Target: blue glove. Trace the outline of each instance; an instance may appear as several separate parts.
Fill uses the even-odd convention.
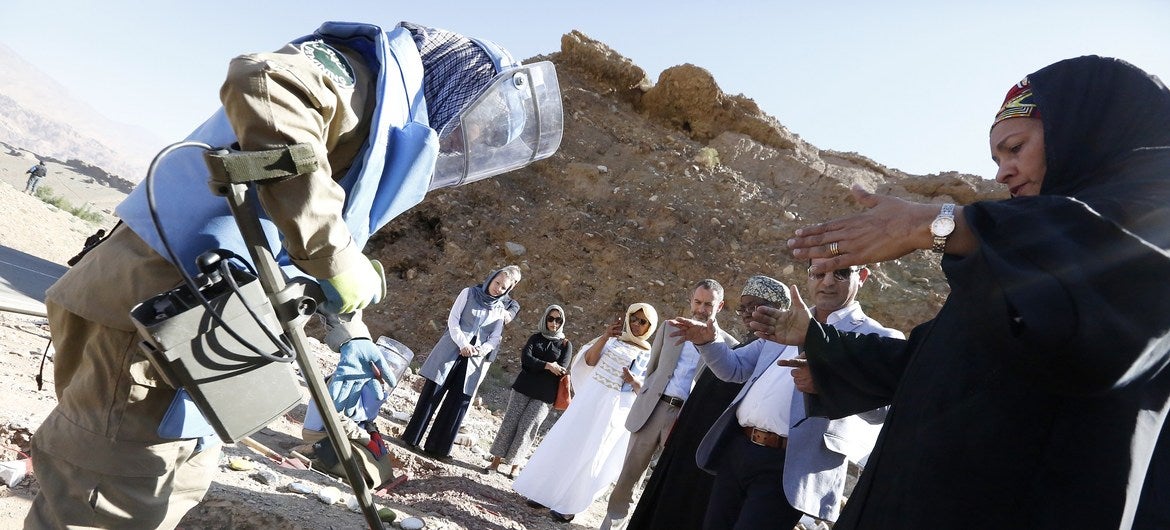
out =
[[[361,395],[363,387],[371,384],[379,401],[385,400],[386,392],[378,377],[393,378],[390,365],[383,356],[380,348],[369,339],[355,339],[347,342],[340,348],[340,359],[336,370],[329,379],[328,388],[337,411],[349,417],[355,417],[362,408]],[[379,372],[375,375],[375,369]]]

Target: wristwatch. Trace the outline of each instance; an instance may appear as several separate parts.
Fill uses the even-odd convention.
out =
[[[947,203],[942,205],[939,215],[931,222],[930,229],[933,239],[932,252],[938,253],[942,254],[945,250],[947,238],[953,231],[955,227],[954,214],[955,204]]]

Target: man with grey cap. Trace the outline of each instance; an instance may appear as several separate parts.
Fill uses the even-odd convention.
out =
[[[230,146],[248,158],[258,154],[296,162],[275,177],[260,163],[248,168],[264,178],[248,192],[263,207],[260,222],[285,276],[309,278],[321,285],[326,301],[318,307],[330,327],[325,340],[340,356],[328,388],[336,409],[358,422],[373,419],[362,401],[363,392],[386,397],[376,374],[392,373],[361,319],[361,310],[386,295],[381,267],[362,252],[371,234],[438,188],[464,184],[524,166],[555,153],[564,128],[554,67],[546,61],[522,66],[497,44],[407,22],[388,29],[366,23],[327,22],[311,34],[293,40],[275,52],[245,54],[232,60],[219,95],[224,105],[187,137],[187,145]],[[250,255],[225,200],[208,192],[210,171],[201,149],[168,150],[153,165],[152,193],[140,185],[115,210],[123,222],[46,292],[46,305],[56,351],[54,375],[58,404],[31,439],[41,488],[26,518],[26,527],[173,528],[205,494],[216,471],[220,451],[214,433],[200,414],[183,414],[183,392],[171,387],[144,355],[129,314],[137,303],[173,288],[186,275],[199,273],[196,258],[210,251]]]
[[[695,453],[704,436],[743,387],[743,383],[723,381],[713,374],[709,368],[703,366],[687,401],[680,411],[651,476],[628,522],[627,530],[701,530],[714,479],[712,475],[698,467],[695,461]],[[735,311],[747,330],[744,341],[731,349],[744,348],[759,339],[750,328],[754,311],[758,307],[788,308],[790,304],[790,296],[787,291],[775,288],[771,279],[764,276],[753,276],[747,280],[739,297]]]
[[[885,408],[835,420],[807,416],[803,393],[795,387],[790,368],[779,366],[776,361],[798,357],[799,348],[761,339],[733,351],[718,338],[708,323],[675,318],[676,337],[694,342],[711,370],[722,379],[747,383],[712,427],[696,451],[696,463],[716,476],[704,522],[704,528],[792,528],[804,514],[827,521],[835,521],[844,500],[843,493],[849,462],[863,462],[871,449],[885,415]],[[816,317],[844,331],[902,337],[900,332],[883,326],[865,316],[854,298],[865,277],[856,269],[809,276],[809,287],[816,293],[824,292],[824,313],[818,309]],[[781,282],[766,277],[755,277],[761,291],[788,291]]]

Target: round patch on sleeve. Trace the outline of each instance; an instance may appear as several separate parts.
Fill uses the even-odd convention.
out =
[[[351,66],[345,57],[340,54],[334,49],[320,40],[314,40],[301,43],[299,49],[321,72],[338,86],[342,88],[353,88],[355,81],[355,77]]]

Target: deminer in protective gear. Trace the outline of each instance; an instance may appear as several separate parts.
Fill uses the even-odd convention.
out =
[[[368,24],[331,22],[271,53],[248,54],[233,59],[220,93],[223,107],[188,136],[188,140],[256,152],[303,144],[311,146],[315,170],[255,185],[250,192],[263,208],[261,223],[285,276],[311,277],[321,285],[327,300],[322,309],[330,323],[326,343],[340,354],[336,380],[328,389],[339,411],[362,420],[361,392],[381,392],[372,367],[391,373],[361,320],[361,311],[385,295],[381,269],[361,252],[370,234],[421,200],[429,190],[469,183],[521,167],[555,153],[563,133],[560,94],[552,63],[519,64],[494,43],[405,22],[387,30]],[[58,404],[35,433],[31,444],[41,488],[27,517],[25,527],[173,528],[203,497],[218,466],[219,449],[214,437],[194,436],[200,426],[162,422],[177,396],[143,354],[129,312],[136,304],[181,283],[177,267],[196,275],[195,257],[211,249],[227,249],[242,257],[249,255],[225,200],[208,192],[208,170],[198,149],[176,151],[158,163],[154,181],[156,223],[141,185],[115,211],[124,222],[45,293],[55,353],[54,376]],[[175,248],[176,263],[164,258],[160,229]]]

